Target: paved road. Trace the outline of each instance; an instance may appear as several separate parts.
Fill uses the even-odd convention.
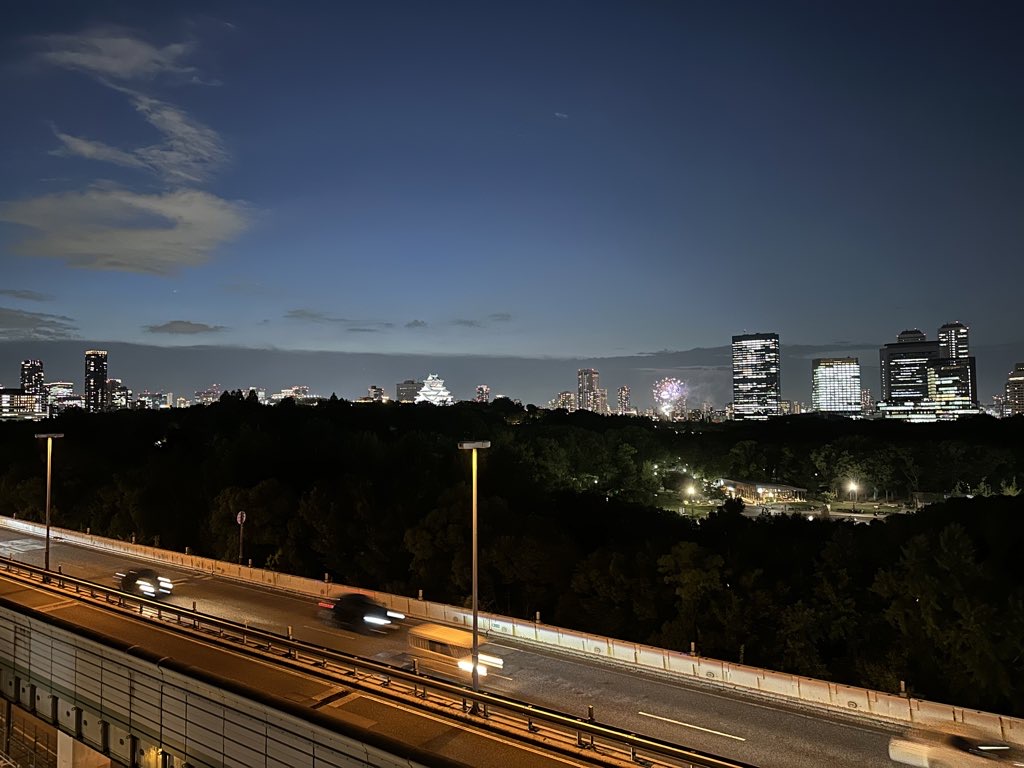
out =
[[[587,706],[593,704],[597,721],[766,768],[891,768],[894,764],[887,758],[887,742],[891,731],[875,726],[831,719],[790,706],[750,699],[728,692],[662,679],[508,644],[504,640],[494,650],[505,659],[501,675],[488,676],[484,687],[497,693],[573,714],[585,715]],[[172,602],[189,608],[194,600],[198,611],[282,633],[291,625],[296,638],[343,651],[399,663],[406,661],[404,631],[369,635],[358,634],[332,625],[329,612],[318,608],[314,600],[222,580],[203,574],[166,569],[176,584]],[[74,576],[113,586],[113,573],[127,566],[125,558],[59,543],[51,544],[51,564]],[[36,565],[42,565],[41,540],[0,528],[0,553]]]

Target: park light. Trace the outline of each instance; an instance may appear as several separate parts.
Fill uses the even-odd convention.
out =
[[[849,486],[849,490],[852,495],[853,499],[852,511],[856,513],[856,507],[858,486],[855,481],[850,481]]]
[[[478,450],[491,447],[490,441],[462,441],[458,443],[459,450],[470,450],[472,459],[472,658],[472,688],[475,694],[479,689],[479,652],[478,629],[478,532],[477,457]],[[471,710],[475,715],[479,710],[478,703],[474,700]]]

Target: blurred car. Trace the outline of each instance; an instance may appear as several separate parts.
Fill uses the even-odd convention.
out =
[[[916,730],[891,738],[889,745],[889,758],[898,763],[923,768],[992,768],[1003,765],[1024,767],[1024,749],[987,735],[982,731],[965,726],[951,727],[934,731]]]
[[[173,584],[170,579],[159,574],[151,568],[139,568],[116,574],[115,579],[121,590],[127,593],[142,597],[153,599],[163,598],[172,594]]]
[[[318,603],[321,608],[331,609],[333,616],[338,623],[357,631],[364,631],[375,628],[395,627],[397,621],[405,620],[405,615],[399,612],[391,610],[361,593],[346,593],[332,600],[325,600]]]

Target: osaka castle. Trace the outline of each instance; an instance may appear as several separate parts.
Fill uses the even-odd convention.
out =
[[[439,378],[436,374],[429,374],[425,380],[415,399],[415,403],[427,402],[436,405],[453,405],[453,400],[451,394],[445,387],[444,380]]]

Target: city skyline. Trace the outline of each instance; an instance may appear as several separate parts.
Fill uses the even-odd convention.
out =
[[[1016,42],[1023,12],[1018,4],[900,6],[879,2],[820,8],[801,3],[583,4],[320,6],[295,16],[276,8],[225,3],[85,6],[43,2],[11,10],[3,31],[0,83],[6,118],[0,129],[0,248],[6,275],[0,294],[0,341],[78,340],[86,347],[125,344],[407,357],[494,356],[524,360],[568,359],[566,390],[579,363],[717,348],[731,335],[769,327],[793,347],[870,348],[904,328],[932,328],[959,316],[989,345],[1023,344],[1015,297],[1024,272],[1020,259],[1024,110],[1012,95],[1024,56]],[[623,383],[639,394],[672,369],[647,381],[616,379],[602,371],[611,394]],[[178,355],[195,387],[218,376]],[[422,366],[397,379],[427,375],[436,366]],[[982,402],[997,390],[978,381]]]
[[[334,394],[352,401],[366,396],[369,387],[378,387],[402,400],[396,388],[412,384],[410,402],[429,374],[409,370],[440,371],[451,387],[454,400],[475,400],[482,385],[492,394],[544,406],[565,393],[568,375],[578,379],[570,395],[576,403],[583,370],[591,370],[611,383],[600,390],[612,411],[615,405],[606,392],[624,387],[639,394],[636,404],[641,411],[657,406],[652,388],[668,377],[682,385],[692,409],[708,403],[720,409],[732,401],[736,343],[726,346],[623,358],[534,360],[510,357],[462,356],[314,355],[277,350],[204,348],[161,348],[114,343],[121,366],[110,377],[112,381],[125,379],[135,393],[158,391],[192,395],[217,385],[225,391],[258,387],[269,392],[282,391],[299,384],[322,396]],[[777,346],[782,385],[778,396],[781,402],[812,404],[816,363],[822,358],[855,358],[864,372],[860,386],[880,401],[885,390],[881,368],[871,364],[891,348],[898,348],[896,343],[822,346],[788,345],[783,341]],[[970,345],[982,349],[982,363],[976,370],[974,354],[967,358],[967,325],[947,322],[940,327],[936,339],[921,342],[937,354],[944,341],[949,354],[950,329],[956,330],[965,362],[970,362],[970,389],[979,404],[987,407],[1004,394],[1006,378],[1024,355],[1016,345]],[[58,350],[47,369],[46,381],[79,380],[72,369],[81,370],[81,355],[89,351],[75,342],[0,343],[0,357],[21,355],[18,364],[45,357],[39,350]],[[190,371],[183,380],[181,360],[200,357],[208,377],[194,380]],[[917,328],[902,331],[892,339],[928,337]],[[0,388],[10,381],[0,368]],[[453,378],[442,372],[455,370]],[[770,333],[753,336],[778,336]]]

